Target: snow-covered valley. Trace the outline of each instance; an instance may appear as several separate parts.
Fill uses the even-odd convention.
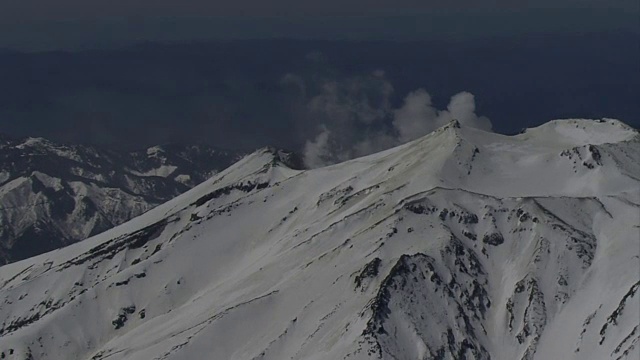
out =
[[[640,134],[617,120],[556,120],[512,137],[464,127],[455,121],[416,141],[373,155],[314,170],[300,170],[289,153],[267,148],[257,151],[193,189],[120,226],[76,244],[0,268],[0,357],[7,359],[142,359],[519,359],[638,359],[640,352]]]

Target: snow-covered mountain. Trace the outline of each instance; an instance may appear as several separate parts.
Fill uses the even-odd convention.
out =
[[[267,148],[252,154],[194,189],[118,227],[74,245],[0,268],[0,348],[5,359],[277,359],[635,359],[640,355],[640,227],[640,134],[619,121],[557,120],[512,137],[461,127],[454,122],[416,141],[383,152],[324,168],[303,171],[287,165],[289,155]]]
[[[171,145],[154,147],[138,152],[121,152],[100,150],[94,147],[61,145],[39,138],[13,139],[0,136],[0,265],[46,252],[94,235],[126,221],[182,193],[238,160],[239,154],[203,146],[185,146]]]

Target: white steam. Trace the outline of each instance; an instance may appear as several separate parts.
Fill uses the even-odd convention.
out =
[[[455,119],[465,126],[491,131],[492,125],[487,117],[477,115],[474,95],[468,92],[461,92],[452,96],[446,109],[440,110],[435,107],[429,94],[422,88],[407,94],[399,108],[395,108],[390,104],[394,89],[382,70],[377,70],[368,75],[338,80],[305,81],[297,75],[286,74],[282,82],[295,86],[302,101],[300,118],[304,121],[304,128],[311,126],[317,130],[306,143],[304,149],[305,165],[311,168],[319,167],[384,150],[421,137]]]
[[[324,166],[327,158],[331,158],[331,154],[329,152],[329,148],[328,144],[330,133],[326,128],[313,140],[307,141],[305,145],[304,152],[304,157],[305,165],[310,168],[314,168]]]
[[[393,127],[398,131],[398,141],[402,143],[413,140],[425,135],[455,119],[465,126],[488,130],[492,130],[492,125],[489,119],[483,116],[478,116],[475,112],[475,100],[474,95],[468,92],[460,92],[452,97],[447,107],[447,110],[439,110],[434,107],[431,100],[431,96],[423,89],[419,89],[406,96],[402,107],[394,111]]]

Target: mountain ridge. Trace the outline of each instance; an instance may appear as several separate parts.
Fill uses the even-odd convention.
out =
[[[319,169],[297,170],[281,165],[269,149],[259,150],[189,191],[116,228],[71,246],[0,268],[0,319],[0,347],[34,359],[199,359],[203,355],[227,359],[416,359],[550,359],[633,359],[638,356],[637,294],[640,265],[636,248],[640,229],[634,226],[639,208],[640,151],[638,135],[601,148],[598,160],[584,143],[585,152],[574,153],[571,143],[550,147],[451,125],[408,144],[376,154]]]
[[[0,141],[0,199],[3,205],[0,211],[0,264],[24,258],[81,240],[125,221],[189,189],[230,164],[238,157],[239,153],[207,147],[171,145],[154,147],[132,153],[105,150],[83,145],[57,144],[43,138],[11,138],[7,136]],[[173,150],[168,152],[164,148]]]

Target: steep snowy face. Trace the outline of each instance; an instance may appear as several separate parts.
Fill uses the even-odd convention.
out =
[[[241,359],[634,359],[640,355],[639,301],[640,273],[640,138],[637,132],[614,120],[597,121],[552,122],[512,138],[461,127],[454,122],[421,139],[381,153],[324,168],[306,171],[291,168],[291,156],[267,148],[256,152],[188,192],[120,226],[72,246],[0,268],[0,348],[9,359]],[[577,123],[580,134],[563,135]]]
[[[0,143],[0,248],[0,265],[46,252],[89,237],[126,221],[154,207],[191,188],[237,160],[238,154],[200,146],[171,146],[155,147],[157,153],[148,150],[131,153],[107,152],[92,147],[59,145],[40,138],[15,139],[1,138]]]

